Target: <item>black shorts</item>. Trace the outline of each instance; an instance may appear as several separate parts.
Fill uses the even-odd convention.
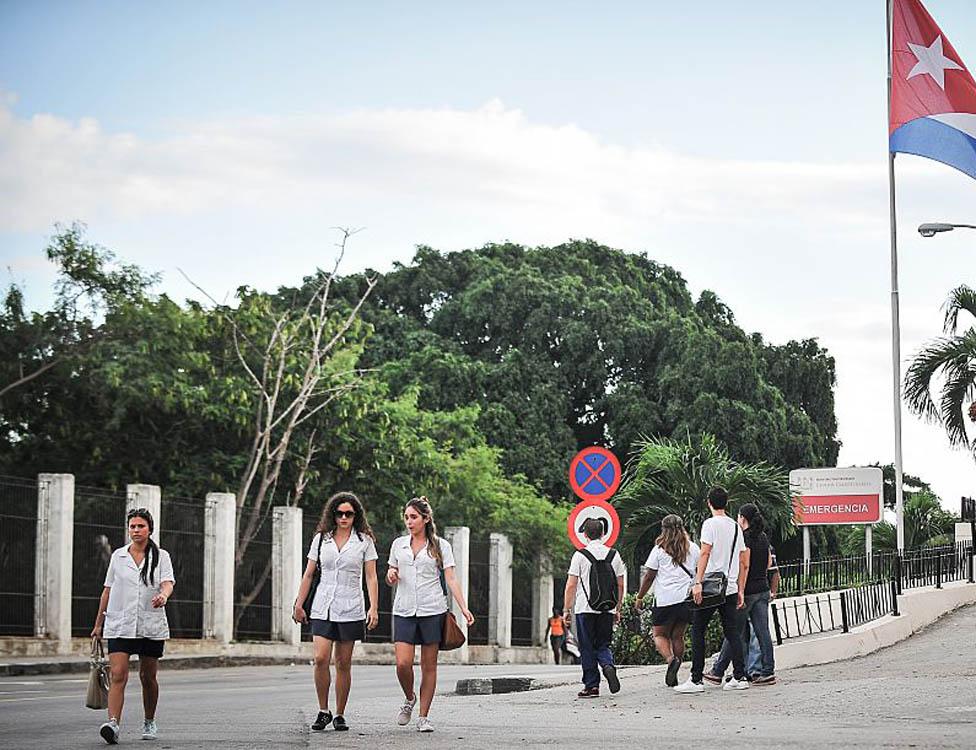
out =
[[[330,620],[312,619],[310,621],[312,635],[322,637],[334,641],[362,641],[365,637],[365,620],[361,620],[346,622],[335,622]]]
[[[137,654],[141,657],[160,658],[163,656],[165,640],[161,640],[145,638],[107,638],[107,649],[109,654],[114,653],[125,653],[129,655]]]
[[[652,612],[652,621],[654,626],[664,626],[670,624],[688,624],[691,620],[691,610],[686,602],[679,602],[674,604],[663,606],[654,606]]]
[[[438,615],[405,617],[394,615],[393,641],[417,645],[439,644],[441,640],[445,615],[443,613]]]
[[[550,635],[550,645],[553,650],[561,650],[565,642],[565,635]]]

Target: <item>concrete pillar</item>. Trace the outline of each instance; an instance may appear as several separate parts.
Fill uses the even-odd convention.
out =
[[[541,555],[537,561],[535,574],[532,584],[532,613],[533,621],[532,625],[533,643],[537,645],[548,645],[546,639],[546,632],[548,620],[552,615],[552,609],[554,605],[553,579],[550,561],[546,555]]]
[[[505,535],[493,532],[490,536],[489,597],[489,609],[488,638],[489,644],[507,648],[511,646],[512,590],[512,571],[513,551],[511,543]]]
[[[236,538],[235,528],[236,504],[235,495],[231,493],[207,493],[205,505],[203,622],[203,636],[225,644],[233,639],[234,585]]]
[[[469,591],[470,531],[469,527],[446,527],[444,531],[445,538],[451,545],[455,561],[455,576],[460,586],[465,601],[470,609],[470,602],[468,602]],[[468,632],[468,627],[458,604],[452,600],[451,609],[461,630],[467,638]],[[454,660],[460,663],[467,663],[469,659],[468,645],[467,641],[461,648],[456,650]]]
[[[281,641],[295,646],[299,645],[301,633],[300,625],[292,620],[293,609],[303,571],[302,528],[302,510],[296,507],[284,506],[274,506],[273,511],[272,582],[272,640]]]
[[[158,546],[162,546],[160,539],[162,523],[161,512],[161,490],[159,486],[143,484],[127,484],[127,492],[126,513],[135,508],[145,508],[149,510],[154,520],[154,530],[151,537]],[[126,524],[123,538],[124,544],[128,544],[128,528]]]
[[[71,622],[74,508],[74,476],[70,474],[38,474],[38,518],[36,535],[35,596],[35,636],[57,640],[59,653],[69,653],[71,643]]]

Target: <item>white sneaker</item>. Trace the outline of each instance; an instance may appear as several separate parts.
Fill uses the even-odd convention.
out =
[[[142,737],[143,740],[156,740],[158,737],[156,721],[152,720],[146,719],[143,726]]]
[[[106,743],[111,744],[117,744],[120,733],[120,729],[116,719],[111,719],[100,726],[99,733]]]
[[[722,690],[744,690],[750,687],[749,683],[746,679],[741,680],[737,680],[733,677],[728,679],[722,686]]]
[[[673,688],[674,691],[678,693],[685,693],[689,694],[694,693],[701,693],[706,692],[703,683],[696,683],[689,679]]]
[[[404,726],[409,724],[412,714],[412,713],[417,701],[417,697],[416,693],[414,699],[405,701],[400,710],[397,717],[397,725]]]
[[[428,717],[422,716],[418,718],[417,725],[417,732],[434,732],[434,727],[432,723]]]

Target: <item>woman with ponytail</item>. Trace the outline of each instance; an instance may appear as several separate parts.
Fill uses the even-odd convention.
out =
[[[434,728],[428,717],[436,686],[438,656],[445,614],[448,610],[448,590],[452,594],[470,627],[475,619],[468,609],[455,574],[455,564],[451,544],[438,536],[432,509],[426,497],[415,497],[407,503],[404,510],[404,521],[408,533],[395,540],[391,547],[387,580],[396,590],[393,608],[393,639],[395,643],[397,677],[404,694],[405,701],[396,719],[400,726],[408,725],[418,697],[414,689],[414,662],[416,646],[421,645],[420,713],[416,727],[419,732],[432,732]]]
[[[743,654],[747,654],[750,638],[750,625],[759,643],[761,658],[759,673],[747,675],[747,679],[754,685],[771,685],[776,683],[773,647],[769,626],[770,585],[767,572],[773,565],[770,542],[765,532],[765,522],[756,505],[748,503],[740,506],[738,519],[748,551],[747,559],[749,563],[744,594],[743,643]],[[731,658],[731,647],[723,642],[723,647],[711,670],[703,675],[704,679],[720,685]]]
[[[108,640],[111,680],[108,699],[108,721],[101,725],[99,734],[109,744],[117,744],[131,653],[139,655],[144,712],[142,739],[154,740],[158,737],[155,716],[159,690],[157,680],[158,660],[163,654],[164,641],[169,638],[168,623],[164,607],[172,594],[175,583],[172,563],[168,552],[158,547],[151,537],[155,524],[150,511],[142,507],[128,511],[127,522],[130,544],[115,551],[110,560],[91,638],[100,640],[104,637]]]

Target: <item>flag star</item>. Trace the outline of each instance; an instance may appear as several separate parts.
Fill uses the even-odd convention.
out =
[[[943,54],[943,43],[942,36],[938,35],[929,47],[908,42],[908,46],[917,59],[917,63],[907,75],[908,80],[918,75],[929,74],[944,92],[945,89],[945,70],[965,70],[961,65]]]

